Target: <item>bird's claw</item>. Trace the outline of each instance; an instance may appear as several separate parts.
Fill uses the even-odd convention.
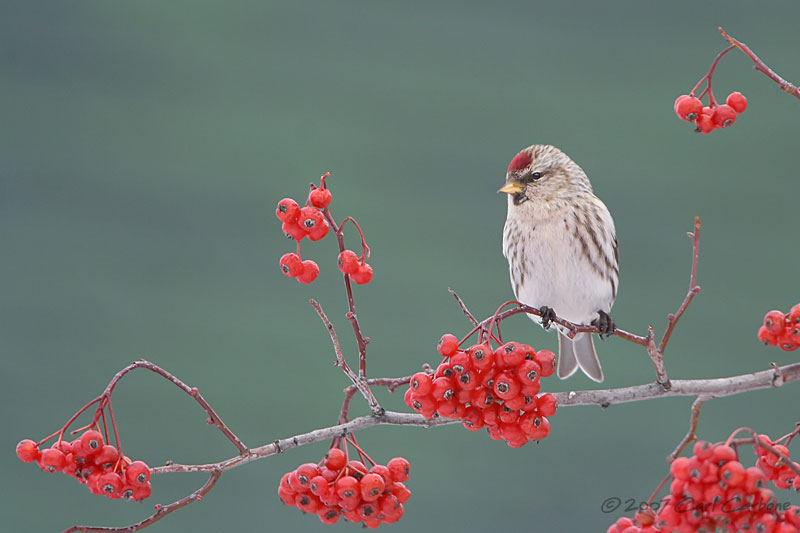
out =
[[[551,308],[547,306],[542,306],[539,310],[541,314],[541,324],[544,329],[549,329],[552,323],[557,317],[555,311]]]
[[[599,335],[602,340],[604,336],[609,336],[613,334],[616,329],[615,323],[609,314],[601,310],[598,313],[598,318],[592,321],[590,325],[596,326],[600,330]]]

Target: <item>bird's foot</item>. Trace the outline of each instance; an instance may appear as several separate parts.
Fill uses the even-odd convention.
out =
[[[549,329],[552,322],[554,320],[557,318],[555,311],[551,308],[547,306],[543,306],[539,308],[541,315],[541,324],[544,329]]]
[[[598,318],[592,321],[591,325],[598,327],[600,331],[599,335],[602,340],[604,336],[609,336],[613,334],[616,329],[615,323],[609,314],[601,310],[598,313]]]

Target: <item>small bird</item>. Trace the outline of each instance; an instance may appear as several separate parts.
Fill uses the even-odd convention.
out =
[[[595,325],[606,335],[613,334],[615,327],[609,313],[616,297],[619,279],[618,260],[618,247],[613,219],[604,203],[594,195],[590,181],[585,172],[569,157],[556,147],[548,145],[533,145],[519,152],[511,161],[507,171],[505,185],[497,191],[508,194],[508,211],[503,233],[503,253],[508,261],[512,287],[518,302],[540,309],[542,315],[541,324],[546,330],[556,316],[574,323]],[[581,333],[570,339],[565,328],[559,327],[558,376],[563,379],[570,376],[579,368],[592,380],[602,382],[604,377],[591,334]]]

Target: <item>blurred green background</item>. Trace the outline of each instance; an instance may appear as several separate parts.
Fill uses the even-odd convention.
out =
[[[135,358],[148,357],[198,388],[249,446],[334,423],[346,377],[331,366],[333,350],[307,299],[317,297],[335,321],[352,360],[354,352],[331,238],[303,249],[323,266],[318,282],[305,287],[279,274],[278,258],[293,247],[281,233],[272,211],[282,196],[303,198],[309,181],[330,170],[336,217],[354,215],[362,224],[373,250],[374,282],[355,291],[364,333],[372,338],[368,370],[371,376],[402,376],[437,358],[434,343],[443,332],[464,332],[468,325],[446,290],[455,287],[477,315],[486,316],[512,295],[499,245],[506,200],[496,193],[510,157],[530,143],[552,143],[566,150],[588,173],[616,219],[622,258],[621,288],[613,314],[620,327],[642,333],[650,323],[660,332],[688,288],[692,216],[703,217],[699,282],[703,288],[666,352],[672,378],[711,377],[751,372],[798,357],[759,345],[755,332],[765,311],[797,303],[800,250],[797,239],[798,101],[782,93],[738,52],[725,57],[714,80],[720,96],[741,89],[751,106],[732,128],[700,137],[672,114],[673,99],[691,88],[723,46],[717,24],[748,43],[780,74],[798,81],[797,1],[769,2],[311,2],[105,1],[2,2],[0,49],[2,112],[0,172],[0,311],[2,467],[8,485],[0,505],[4,531],[57,531],[74,523],[123,526],[200,485],[205,477],[186,473],[157,477],[152,499],[140,506],[93,496],[64,476],[48,476],[16,459],[12,449],[19,439],[46,435],[104,387],[114,372]],[[564,408],[553,418],[550,438],[517,450],[455,426],[433,429],[378,427],[362,431],[358,440],[379,460],[405,455],[413,464],[411,501],[396,531],[603,531],[623,510],[606,515],[599,507],[609,496],[644,501],[667,470],[664,458],[686,431],[690,397],[599,408]],[[190,399],[159,377],[141,372],[123,381],[113,399],[127,453],[152,463],[217,461],[235,453]],[[322,442],[230,471],[206,499],[152,526],[154,532],[324,530],[318,520],[280,505],[275,489],[282,473],[324,454]],[[700,435],[718,441],[742,424],[778,436],[795,426],[800,386],[711,401],[702,411]],[[640,348],[614,338],[598,345],[610,388],[653,380],[651,362]],[[556,338],[522,318],[504,324],[505,335],[553,349]],[[550,389],[591,388],[594,384],[578,375],[567,382],[550,379]],[[386,408],[403,409],[402,394],[378,393]],[[334,531],[358,527],[340,522]]]

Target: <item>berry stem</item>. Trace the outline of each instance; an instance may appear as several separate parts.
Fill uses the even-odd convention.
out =
[[[364,450],[360,448],[354,438],[349,437],[345,437],[346,441],[350,443],[357,451],[362,458],[364,458],[370,463],[374,466],[376,463]]]
[[[705,94],[708,93],[709,97],[709,104],[711,107],[718,105],[712,91],[711,86],[713,74],[721,58],[730,51],[736,47],[731,45],[719,53],[715,58],[708,72],[699,80],[690,93],[692,97],[703,82],[707,80],[707,88],[700,94],[699,99]]]
[[[96,403],[100,401],[102,397],[97,397],[89,402],[84,406],[67,421],[60,431],[58,431],[42,440],[37,443],[37,446],[40,446],[51,439],[57,435],[59,436],[58,442],[61,442],[64,434],[71,424],[84,412],[91,406]]]
[[[111,440],[109,440],[109,435],[107,423],[104,411],[101,411],[101,417],[103,424],[104,436],[106,444],[107,443]]]
[[[347,317],[351,323],[357,343],[359,352],[359,377],[366,378],[366,347],[368,340],[362,334],[358,318],[354,301],[350,276],[346,274],[343,274],[348,303],[348,308]],[[322,212],[328,222],[336,237],[340,254],[346,250],[342,232],[342,228],[338,226],[329,209],[325,208]],[[362,240],[362,261],[368,249],[358,224],[353,221],[359,229]],[[342,226],[349,220],[345,219]]]
[[[123,452],[121,442],[120,440],[116,423],[113,413],[113,409],[111,404],[110,397],[107,402],[107,405],[114,435],[120,457],[123,457]]]

